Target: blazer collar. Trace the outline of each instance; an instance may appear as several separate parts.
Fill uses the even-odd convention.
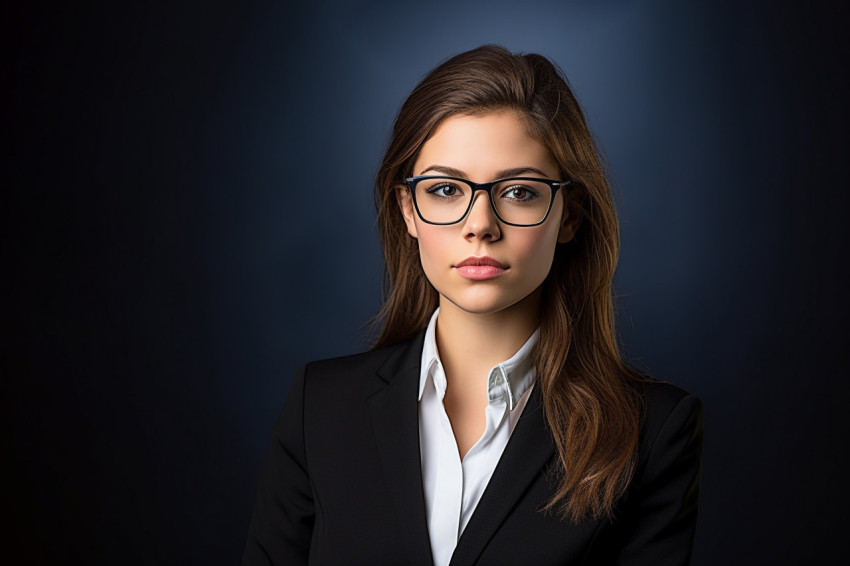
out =
[[[377,447],[389,494],[395,504],[400,532],[408,551],[410,564],[428,566],[433,564],[429,540],[422,483],[418,419],[418,391],[420,362],[424,336],[424,331],[411,340],[394,347],[394,351],[383,365],[377,370],[368,399]]]

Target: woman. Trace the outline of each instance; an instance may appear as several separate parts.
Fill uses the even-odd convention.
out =
[[[490,45],[457,56],[437,67],[415,88],[400,111],[376,183],[380,230],[388,271],[387,298],[379,317],[383,324],[376,348],[365,354],[307,364],[297,375],[274,433],[263,471],[243,564],[688,564],[696,521],[701,443],[700,401],[677,388],[641,377],[623,361],[616,342],[611,287],[618,254],[618,226],[608,184],[580,107],[556,67],[541,55],[516,55]]]

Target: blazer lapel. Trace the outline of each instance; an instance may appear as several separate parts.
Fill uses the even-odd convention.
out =
[[[469,522],[463,532],[450,562],[452,566],[468,565],[474,563],[527,488],[550,461],[554,452],[554,443],[546,426],[539,387],[535,387],[520,419]]]
[[[407,548],[411,564],[432,566],[433,562],[431,554],[422,484],[419,433],[418,426],[418,394],[420,363],[424,333],[399,348],[377,372],[368,401],[371,412],[375,437],[390,496],[395,504],[402,537]]]

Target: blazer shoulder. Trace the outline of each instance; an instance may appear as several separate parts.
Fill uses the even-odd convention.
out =
[[[644,403],[643,421],[640,434],[639,449],[641,463],[645,464],[653,449],[677,438],[686,443],[701,446],[703,411],[702,403],[698,397],[672,384],[660,381],[651,380],[642,385],[641,391]]]
[[[651,436],[653,431],[657,432],[674,413],[690,413],[702,411],[702,404],[699,398],[683,389],[668,382],[651,380],[641,385],[641,392],[644,403],[644,431]]]
[[[340,387],[342,391],[356,384],[362,385],[374,376],[389,378],[400,369],[407,366],[418,366],[421,355],[423,335],[421,334],[409,340],[390,346],[355,354],[319,360],[308,363],[302,368],[305,381],[315,388],[318,384],[322,387]]]

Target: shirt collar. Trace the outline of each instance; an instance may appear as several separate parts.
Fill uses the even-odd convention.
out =
[[[533,362],[530,355],[539,335],[538,328],[517,352],[509,359],[491,368],[488,379],[488,398],[490,403],[504,397],[509,409],[513,410],[516,404],[528,388],[534,383],[536,374]],[[439,307],[432,316],[427,327],[424,340],[420,369],[420,379],[418,399],[421,401],[429,376],[433,379],[436,391],[442,400],[446,390],[446,379],[437,348],[435,331],[437,318],[439,311]]]

